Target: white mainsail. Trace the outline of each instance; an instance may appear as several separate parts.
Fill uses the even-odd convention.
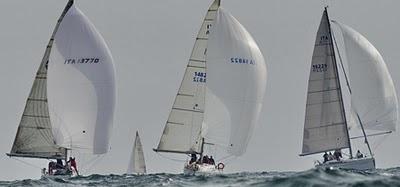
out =
[[[396,91],[391,77],[384,61],[381,55],[375,47],[362,35],[347,25],[336,22],[340,29],[341,29],[345,46],[349,70],[348,74],[350,79],[350,84],[352,92],[351,97],[351,106],[359,116],[365,129],[387,131],[395,131],[398,119],[398,105]]]
[[[82,12],[73,4],[61,22],[59,28],[54,37],[54,46],[48,64],[48,98],[50,117],[57,145],[77,150],[94,154],[102,154],[107,152],[109,148],[109,141],[113,120],[115,100],[115,84],[113,60],[105,42],[94,26]]]
[[[136,132],[135,140],[134,144],[130,159],[129,166],[128,164],[127,174],[145,174],[146,172],[146,167],[145,162],[143,149],[139,135],[137,131]]]
[[[207,77],[205,70],[206,64],[206,57],[208,37],[213,22],[216,16],[216,13],[220,4],[220,0],[215,0],[209,9],[205,17],[196,39],[181,85],[179,89],[169,116],[159,143],[155,151],[164,152],[187,153],[200,153],[201,151],[202,138],[200,137],[204,113],[205,86]]]
[[[266,86],[266,65],[262,54],[255,41],[243,26],[229,13],[220,7],[209,38],[207,55],[206,59],[207,63],[207,86],[204,121],[207,132],[204,132],[206,141],[225,147],[228,154],[239,156],[245,152],[248,143],[258,119],[262,104]]]
[[[325,10],[321,19],[320,25],[317,33],[309,77],[307,98],[305,124],[304,122],[303,146],[301,155],[305,155],[322,152],[337,149],[346,148],[350,147],[345,114],[340,84],[333,45],[332,41],[330,25],[327,11]]]
[[[52,130],[52,126],[49,114],[47,92],[47,66],[52,48],[55,34],[58,30],[60,24],[65,15],[72,5],[74,0],[70,0],[64,9],[55,27],[36,75],[29,95],[26,104],[18,129],[10,154],[6,154],[10,156],[40,158],[50,159],[55,158],[65,158],[66,149],[57,145],[56,145]]]

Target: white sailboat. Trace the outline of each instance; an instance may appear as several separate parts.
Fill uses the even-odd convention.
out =
[[[316,38],[309,79],[303,139],[303,146],[301,156],[321,153],[335,150],[348,149],[349,159],[326,160],[317,163],[316,167],[351,169],[362,170],[375,169],[375,159],[368,140],[369,136],[388,134],[395,130],[398,118],[398,106],[396,93],[393,82],[381,55],[373,45],[364,37],[349,26],[333,21],[337,25],[343,36],[343,40],[348,67],[348,73],[342,61],[343,54],[339,49],[328,15],[327,8],[325,8]],[[370,154],[366,156],[353,155],[354,148],[351,140],[357,139],[362,137]],[[350,130],[349,118],[355,119],[359,130],[362,135],[351,137]],[[349,103],[345,103],[344,94],[345,90],[349,94]],[[341,81],[346,82],[346,86],[341,85]]]
[[[245,153],[248,143],[258,119],[261,108],[266,85],[266,65],[262,54],[253,38],[237,20],[220,6],[220,0],[215,0],[210,7],[206,15],[196,39],[181,85],[179,89],[158,146],[154,151],[159,152],[186,154],[191,154],[192,160],[184,164],[184,174],[221,172],[225,167],[223,163],[216,164],[211,161],[207,162],[203,159],[205,154],[205,146],[214,148],[229,156],[240,156]]]
[[[127,171],[127,174],[146,174],[146,167],[145,162],[143,149],[139,135],[139,134],[136,130],[136,134],[133,149],[131,155],[130,160]]]
[[[24,157],[53,160],[57,158],[59,162],[65,161],[63,166],[51,162],[48,169],[44,168],[41,173],[45,176],[55,175],[64,176],[77,175],[77,168],[67,166],[68,151],[81,152],[92,154],[105,154],[109,149],[109,141],[113,120],[115,100],[115,84],[113,59],[105,42],[94,26],[88,19],[75,5],[73,0],[69,0],[56,25],[46,49],[45,53],[35,77],[17,132],[11,151],[7,155],[11,157]]]

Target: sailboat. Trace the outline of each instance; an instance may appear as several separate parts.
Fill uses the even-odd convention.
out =
[[[127,174],[145,174],[146,172],[146,167],[145,162],[143,149],[139,135],[139,134],[136,130],[136,134],[133,149],[131,155],[130,160],[127,171]]]
[[[67,164],[68,155],[73,156],[70,152],[99,155],[104,154],[109,150],[109,141],[113,120],[115,100],[115,73],[112,56],[104,40],[90,21],[75,5],[73,0],[69,0],[58,21],[52,34],[37,72],[21,118],[11,151],[7,155],[11,157],[20,157],[51,160],[48,169],[42,168],[42,176],[73,176],[78,174],[78,170],[71,164]],[[56,158],[58,163],[53,162]]]
[[[368,137],[387,134],[395,131],[398,118],[398,103],[394,85],[386,65],[377,49],[362,35],[347,25],[329,19],[327,9],[325,7],[316,38],[309,77],[302,152],[301,156],[324,153],[327,159],[327,152],[337,150],[337,158],[332,160],[326,159],[322,162],[317,162],[315,167],[349,169],[362,170],[375,169],[375,158],[370,146]],[[364,155],[357,151],[357,155],[352,154],[355,149],[353,140],[362,138],[370,155]],[[331,23],[336,24],[341,32],[346,55],[339,50],[339,46],[331,27]],[[349,119],[354,119],[361,135],[351,137]],[[348,159],[340,159],[341,149],[348,150]],[[343,63],[344,57],[347,57],[348,72]]]
[[[222,153],[227,157],[240,156],[244,154],[259,116],[266,87],[266,65],[262,54],[256,43],[244,27],[229,13],[220,6],[220,0],[215,0],[210,7],[199,31],[182,81],[158,145],[154,151],[158,152],[184,154],[190,155],[192,159],[184,164],[184,174],[190,174],[217,173],[223,171],[225,165],[221,162],[217,164],[213,158],[207,159],[205,149],[209,147]]]

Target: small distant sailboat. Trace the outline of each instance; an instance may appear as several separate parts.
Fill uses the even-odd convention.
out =
[[[127,174],[146,174],[146,167],[145,162],[143,149],[139,135],[140,134],[136,131],[135,141],[134,144],[130,159],[129,165],[127,170]]]
[[[73,176],[78,174],[76,167],[67,165],[68,152],[72,151],[93,154],[105,154],[109,149],[109,140],[112,128],[115,100],[115,84],[113,60],[105,42],[94,26],[88,19],[74,4],[74,0],[69,0],[56,25],[45,52],[44,56],[37,72],[29,95],[24,110],[11,151],[7,155],[11,157],[23,157],[52,160],[57,160],[57,164],[50,161],[48,169],[44,168],[42,172],[42,176]],[[61,160],[65,160],[65,166]]]
[[[207,173],[214,173],[221,172],[225,167],[223,163],[216,164],[212,158],[207,159],[205,152],[205,145],[230,156],[240,156],[245,153],[248,143],[258,119],[261,108],[266,86],[266,65],[262,54],[256,43],[244,27],[229,13],[220,7],[220,0],[215,0],[209,8],[196,39],[182,82],[177,94],[158,146],[154,151],[159,152],[186,154],[191,154],[191,160],[184,165],[184,174]]]
[[[345,159],[324,160],[324,162],[318,162],[316,167],[351,169],[362,170],[375,169],[375,160],[368,139],[369,136],[373,136],[387,134],[395,131],[398,118],[398,106],[397,97],[393,82],[381,55],[373,45],[363,36],[348,26],[335,21],[331,21],[338,25],[342,34],[349,68],[347,73],[342,62],[342,57],[331,27],[331,22],[328,16],[327,8],[325,8],[316,38],[309,79],[303,139],[303,146],[301,156],[321,153],[336,150],[340,154],[339,150],[348,148],[349,158]],[[369,152],[369,156],[363,156],[359,153],[354,157],[353,152],[354,148],[351,141],[358,138],[363,138]],[[357,137],[350,137],[349,131],[350,127],[347,118],[355,119],[356,123],[360,128],[362,135]],[[346,110],[343,92],[348,90],[350,109]],[[341,78],[347,85],[347,89],[341,85]],[[338,67],[337,55],[342,68]]]

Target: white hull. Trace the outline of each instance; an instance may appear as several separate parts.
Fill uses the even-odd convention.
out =
[[[217,169],[217,167],[216,165],[206,164],[198,164],[195,163],[191,164],[185,164],[183,172],[186,175],[193,175],[197,174],[201,175],[214,174],[221,174],[223,171],[223,169]]]
[[[334,160],[335,161],[329,161],[325,163],[320,163],[315,166],[318,168],[332,168],[343,169],[362,170],[368,170],[375,169],[375,159],[373,158],[357,158],[359,159],[353,158],[355,159],[350,159],[338,161]]]
[[[53,170],[53,174],[49,174],[49,173],[42,169],[42,173],[41,177],[44,178],[58,178],[65,179],[67,178],[79,176],[75,169],[73,168],[69,169],[55,169]]]

